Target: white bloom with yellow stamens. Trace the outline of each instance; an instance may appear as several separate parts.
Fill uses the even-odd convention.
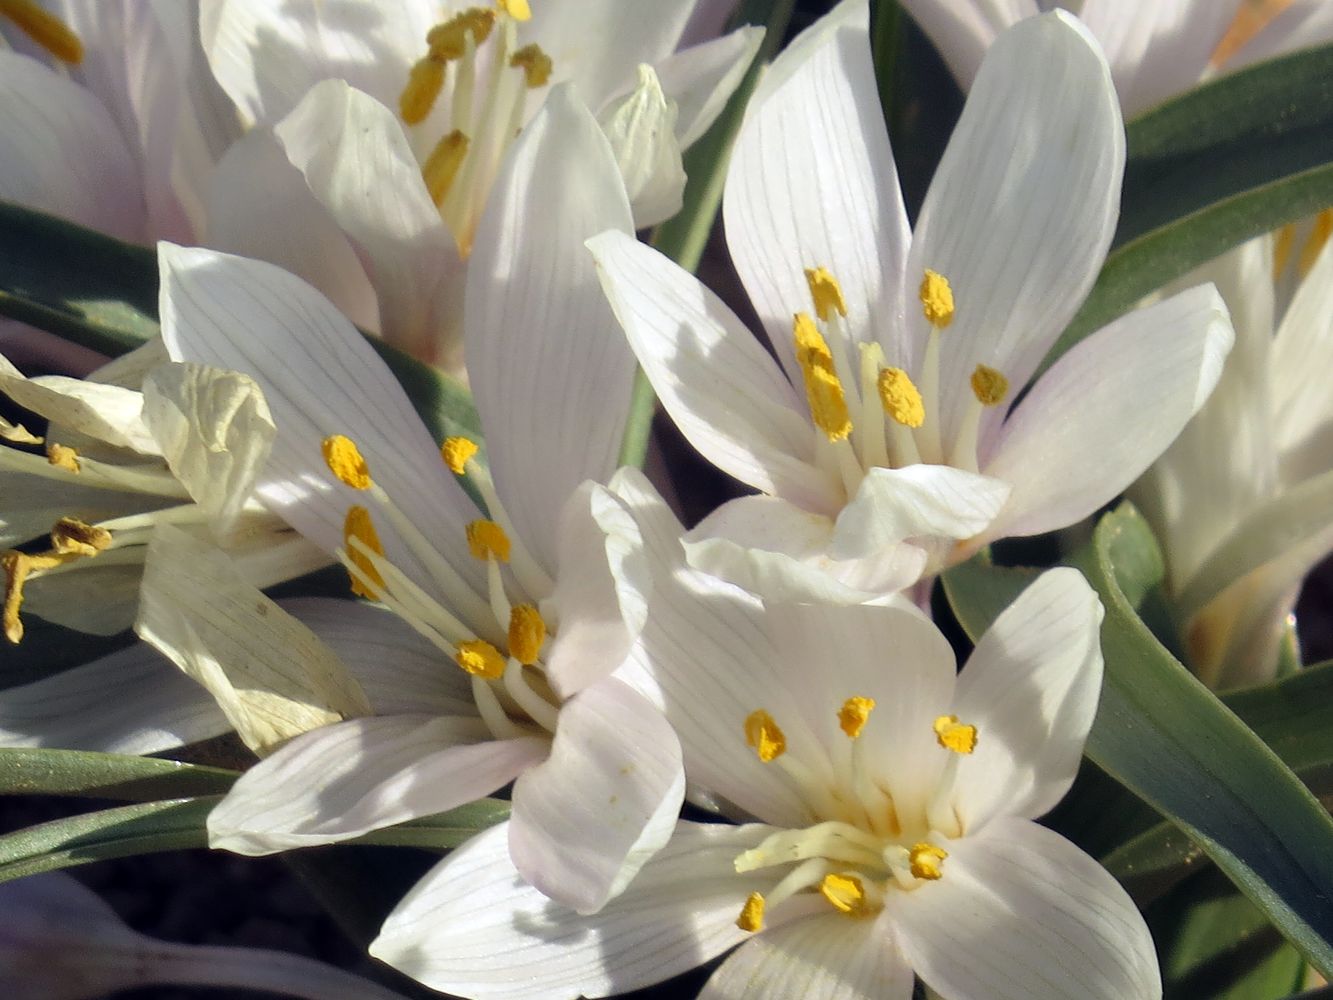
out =
[[[1075,776],[1101,688],[1100,603],[1077,571],[1057,568],[1039,578],[995,621],[959,674],[946,638],[920,613],[907,607],[805,605],[765,611],[752,597],[684,566],[677,523],[639,477],[623,474],[616,488],[640,520],[654,563],[654,603],[633,682],[663,707],[680,734],[692,787],[730,814],[759,821],[738,827],[680,822],[671,841],[621,896],[592,918],[555,908],[517,876],[504,851],[504,827],[485,832],[454,853],[391,914],[370,952],[435,989],[472,998],[566,998],[614,995],[666,979],[732,949],[700,995],[710,998],[810,997],[909,1000],[914,975],[951,1000],[1150,1000],[1162,994],[1157,962],[1146,926],[1123,888],[1072,843],[1032,821],[1062,798]]]
[[[1068,353],[1019,400],[1020,393],[1095,281],[1114,229],[1124,157],[1124,129],[1105,62],[1081,24],[1063,12],[1025,21],[996,43],[938,168],[913,234],[909,230],[874,84],[865,2],[845,2],[780,55],[754,97],[731,160],[724,207],[730,253],[778,357],[777,364],[709,290],[654,251],[611,233],[590,241],[609,298],[658,397],[695,448],[718,467],[765,494],[726,503],[694,530],[692,556],[700,566],[770,597],[856,601],[936,572],[998,537],[1043,533],[1073,523],[1116,495],[1162,451],[1211,391],[1232,338],[1224,307],[1213,288],[1197,288],[1112,323]]]
[[[202,9],[202,38],[213,72],[255,130],[228,155],[211,209],[210,245],[275,262],[315,283],[356,320],[419,357],[458,367],[462,275],[505,152],[556,84],[570,82],[603,123],[627,183],[637,229],[659,221],[679,209],[684,180],[680,153],[704,133],[738,83],[757,48],[762,32],[751,27],[674,54],[694,0],[631,4],[610,0],[544,0],[531,4],[409,2],[392,4],[217,0]],[[317,259],[283,232],[295,224],[334,249],[328,261]],[[287,195],[256,200],[250,190],[258,174]]]
[[[619,505],[588,481],[606,481],[616,466],[635,365],[602,295],[582,240],[607,227],[630,233],[632,222],[612,151],[591,113],[561,84],[513,147],[496,183],[507,196],[492,203],[477,232],[464,311],[474,397],[486,438],[489,469],[479,461],[475,442],[432,442],[401,388],[364,338],[314,289],[272,265],[201,250],[161,245],[163,337],[172,354],[243,369],[264,387],[278,432],[256,494],[305,536],[343,561],[357,593],[386,606],[437,649],[439,668],[465,678],[477,713],[464,728],[424,724],[419,714],[358,719],[307,733],[245,775],[209,820],[214,844],[252,853],[345,839],[366,829],[458,805],[514,781],[510,847],[516,866],[545,891],[580,910],[596,910],[666,840],[683,794],[678,742],[654,707],[615,676],[642,625],[648,596],[637,528]],[[457,481],[465,471],[485,505],[480,510]]]

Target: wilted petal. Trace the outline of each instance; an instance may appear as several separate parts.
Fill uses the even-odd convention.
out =
[[[611,145],[632,207],[636,229],[651,226],[675,215],[681,209],[686,178],[681,157],[681,147],[676,137],[678,109],[666,96],[652,66],[641,64],[638,85],[631,93],[609,105],[600,112],[598,120]]]
[[[654,67],[664,94],[677,105],[678,115],[675,126],[675,135],[681,149],[687,149],[705,133],[723,109],[748,69],[764,37],[763,29],[747,25],[729,34],[682,50],[660,62]],[[696,17],[701,8],[696,4]]]

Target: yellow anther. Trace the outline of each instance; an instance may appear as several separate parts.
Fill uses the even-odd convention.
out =
[[[494,10],[479,7],[465,10],[446,22],[430,29],[426,39],[429,49],[429,56],[444,62],[460,58],[464,54],[466,35],[471,34],[475,46],[481,46],[489,36],[498,16]]]
[[[60,518],[50,533],[53,551],[57,555],[93,556],[109,547],[112,540],[111,532],[102,527],[91,525],[72,517]]]
[[[815,268],[808,268],[804,271],[808,284],[813,304],[816,314],[821,321],[828,321],[833,310],[844,317],[848,314],[840,285],[834,276],[823,266]]]
[[[432,110],[444,84],[446,63],[440,59],[430,55],[414,63],[409,73],[409,78],[399,98],[400,114],[405,124],[414,125],[424,120]]]
[[[765,905],[764,897],[758,892],[751,892],[747,898],[736,921],[737,927],[749,933],[754,933],[762,930]]]
[[[1333,209],[1326,209],[1315,216],[1313,226],[1302,248],[1298,262],[1298,273],[1301,278],[1305,277],[1313,267],[1321,251],[1333,233]]]
[[[322,443],[322,453],[326,464],[335,477],[348,486],[358,490],[367,490],[372,484],[367,464],[355,443],[348,437],[341,435],[334,435],[324,439]]]
[[[344,525],[344,546],[348,558],[365,576],[370,584],[363,582],[354,575],[350,576],[352,594],[377,601],[384,588],[384,582],[370,557],[350,543],[355,539],[377,556],[384,557],[383,547],[368,511],[365,507],[354,505],[348,509]]]
[[[504,673],[507,661],[503,655],[491,644],[483,640],[472,640],[459,645],[455,660],[462,669],[469,674],[488,680],[498,680]]]
[[[535,89],[547,85],[553,68],[553,61],[537,44],[533,43],[520,48],[510,57],[509,66],[523,69],[526,85],[530,89]]]
[[[933,727],[938,742],[941,747],[958,754],[971,754],[975,749],[977,741],[977,730],[975,726],[960,723],[956,715],[941,715],[934,720]]]
[[[532,15],[528,0],[496,0],[497,7],[514,19],[521,22],[530,20]]]
[[[78,473],[80,469],[77,452],[74,448],[51,442],[47,447],[47,456],[50,464],[64,469],[73,473]]]
[[[469,138],[462,131],[455,129],[440,139],[429,154],[422,168],[422,175],[429,194],[437,207],[443,203],[466,157],[470,143]]]
[[[30,555],[11,550],[0,555],[0,566],[5,578],[5,593],[2,613],[0,617],[6,637],[10,643],[17,644],[23,638],[24,630],[19,614],[22,605],[24,584],[31,571],[49,569],[77,558],[74,554],[59,555],[49,554]]]
[[[843,732],[851,739],[857,739],[876,704],[873,698],[856,696],[847,699],[838,713],[839,724]]]
[[[917,879],[930,880],[939,880],[942,876],[942,863],[948,856],[947,852],[933,844],[922,842],[914,845],[909,853],[909,861],[911,874]]]
[[[467,438],[459,437],[450,437],[445,440],[441,447],[441,455],[449,469],[456,475],[464,475],[466,463],[476,455],[479,449],[478,445]]]
[[[926,320],[934,327],[944,330],[951,322],[954,315],[954,300],[951,288],[947,279],[937,272],[927,269],[919,290],[920,299]]]
[[[809,314],[799,313],[794,316],[793,329],[797,360],[802,370],[808,404],[814,424],[832,441],[845,439],[851,433],[852,425],[842,385],[836,373],[830,349]]]
[[[60,61],[76,65],[82,62],[84,51],[81,41],[75,32],[60,19],[46,10],[34,0],[0,0],[0,15],[8,18],[36,44]]]
[[[544,620],[535,606],[528,604],[517,604],[512,607],[508,630],[508,643],[510,655],[524,665],[532,665],[536,663],[547,634],[547,629]]]
[[[898,424],[911,428],[919,428],[925,421],[925,408],[920,392],[903,369],[890,367],[880,370],[877,380],[877,387],[881,403],[886,414]]]
[[[871,910],[862,881],[857,876],[835,873],[830,873],[824,877],[819,886],[819,891],[830,904],[841,913],[851,916],[863,916]]]
[[[483,561],[494,558],[501,562],[508,562],[510,555],[510,540],[500,525],[494,521],[479,519],[467,524],[466,535],[469,549],[473,557]]]
[[[1008,392],[1009,384],[1007,378],[997,370],[986,365],[978,364],[971,377],[971,386],[977,399],[982,405],[987,407],[996,405],[1004,399]]]
[[[745,719],[744,728],[747,745],[753,748],[761,761],[767,763],[782,755],[786,749],[785,734],[769,714],[764,709],[757,709]]]

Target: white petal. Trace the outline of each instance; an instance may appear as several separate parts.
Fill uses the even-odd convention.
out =
[[[949,842],[941,879],[894,897],[892,915],[898,927],[903,950],[915,971],[931,988],[955,1000],[1027,1000],[1035,996],[1057,1000],[1155,1000],[1162,995],[1160,975],[1149,931],[1126,893],[1103,868],[1062,837],[1024,819],[1006,818],[995,821],[979,836]]]
[[[145,565],[136,632],[209,690],[248,746],[262,752],[299,733],[349,716],[369,714],[370,707],[355,680],[313,633],[240,577],[225,555],[166,523],[156,528]]]
[[[1283,319],[1273,345],[1271,393],[1276,405],[1276,442],[1281,452],[1282,479],[1291,483],[1333,467],[1333,403],[1319,375],[1333,360],[1333,242],[1325,245],[1311,270],[1301,282]]]
[[[752,99],[728,168],[724,215],[729,250],[748,293],[782,362],[794,382],[799,376],[794,360],[792,314],[813,310],[805,269],[826,267],[841,285],[848,312],[844,322],[855,341],[879,340],[890,348],[903,326],[903,274],[909,231],[876,87],[868,37],[866,4],[842,4],[780,55]],[[860,362],[855,356],[846,361],[854,378]],[[840,350],[834,363],[844,365]]]
[[[556,529],[563,503],[586,478],[604,482],[616,466],[633,382],[634,358],[603,295],[584,240],[608,228],[632,234],[630,213],[612,154],[594,119],[567,87],[557,87],[516,142],[494,186],[469,263],[465,317],[469,377],[485,436],[496,488],[525,545],[549,572],[556,564]]]
[[[485,726],[477,719],[410,715],[358,719],[307,732],[246,772],[208,817],[210,846],[243,854],[258,855],[340,841],[391,825],[455,808],[497,790],[543,756],[547,743],[540,739],[488,740]]]
[[[1100,696],[1102,669],[1099,629],[1104,611],[1097,597],[1077,570],[1061,567],[1042,574],[995,621],[983,635],[959,677],[951,713],[978,730],[976,750],[959,761],[953,802],[965,829],[973,833],[998,814],[1034,818],[1047,812],[1063,797],[1075,777]]]
[[[0,690],[0,745],[14,747],[45,747],[139,755],[148,754],[218,736],[232,728],[209,693],[142,642],[89,663],[34,682]]]
[[[144,381],[144,420],[160,446],[169,467],[206,514],[217,537],[224,540],[233,529],[241,509],[249,499],[257,477],[269,453],[276,432],[266,402],[256,383],[244,374],[187,363],[172,363],[155,368]]]
[[[682,149],[687,149],[705,133],[723,109],[748,69],[763,39],[763,29],[747,25],[728,34],[682,50],[657,64],[655,69],[665,95],[676,104],[678,112],[674,133]],[[696,4],[696,17],[702,8]]]
[[[565,698],[613,673],[624,661],[647,617],[652,573],[642,552],[642,537],[633,519],[609,493],[586,483],[568,499],[559,531],[559,570],[550,602],[559,616],[559,628],[545,655],[546,676],[558,695]]]
[[[0,370],[0,390],[17,404],[46,418],[60,430],[48,433],[48,440],[56,442],[72,440],[65,432],[72,432],[118,448],[126,448],[143,455],[160,456],[159,447],[142,420],[142,394],[128,389],[62,376],[42,376],[26,379],[6,363]]]
[[[675,215],[681,209],[686,178],[676,133],[678,109],[666,96],[652,67],[641,63],[638,83],[633,91],[610,104],[599,113],[598,120],[610,143],[632,207],[635,228],[645,228]]]
[[[1212,286],[1201,286],[1118,319],[1069,351],[1039,380],[1003,425],[992,457],[983,462],[983,472],[1014,485],[1008,505],[983,538],[1036,534],[1072,524],[1107,502],[1134,480],[1172,441],[1209,396],[1219,377],[1234,337],[1224,304]]]
[[[579,996],[602,997],[658,982],[707,961],[748,936],[734,924],[748,893],[761,888],[761,879],[734,874],[734,857],[759,841],[769,828],[680,823],[670,842],[622,894],[593,916],[580,916],[546,898],[519,877],[508,857],[508,823],[483,831],[426,875],[388,918],[370,950],[372,955],[441,992],[518,1000],[573,1000]]]
[[[766,929],[729,956],[709,981],[698,1000],[761,1000],[776,996],[799,997],[809,1000],[910,1000],[915,977],[899,951],[891,923],[886,919],[848,919],[830,909],[776,928]]]
[[[509,846],[514,865],[525,880],[549,897],[584,914],[597,912],[669,838],[683,798],[684,782],[679,743],[665,719],[643,697],[613,677],[585,689],[562,705],[549,758],[520,775],[513,790],[513,812],[509,825]]]
[[[986,52],[999,34],[1020,20],[1037,14],[1040,10],[1037,0],[902,0],[902,6],[920,26],[937,48],[963,90],[969,90]]]
[[[907,267],[907,286],[915,290],[927,268],[943,274],[952,284],[956,313],[940,344],[940,401],[943,441],[953,441],[974,399],[969,382],[978,362],[999,369],[1014,387],[1022,386],[1083,301],[1102,264],[1115,227],[1125,153],[1121,115],[1105,61],[1090,34],[1071,16],[1059,11],[1023,21],[1000,37],[991,49],[932,182],[914,234]],[[908,309],[909,340],[917,352],[900,366],[917,373],[929,330],[920,308]],[[981,439],[1003,416],[1000,407],[989,408],[983,416]]]
[[[462,267],[456,244],[436,211],[400,121],[383,104],[337,79],[316,84],[289,115],[275,126],[274,133],[293,165],[301,171],[315,196],[337,222],[356,249],[378,296],[381,334],[394,345],[426,361],[443,360],[456,365],[459,346],[458,302],[441,302],[442,293],[458,280]]]
[[[713,293],[655,251],[620,233],[607,233],[589,241],[608,298],[657,396],[692,445],[720,469],[764,492],[781,496],[807,509],[829,512],[837,508],[841,486],[814,466],[813,434],[804,403],[760,344]]]

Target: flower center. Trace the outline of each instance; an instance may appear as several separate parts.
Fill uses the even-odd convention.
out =
[[[522,126],[528,91],[546,86],[551,76],[552,61],[537,45],[516,46],[517,24],[532,17],[527,0],[499,0],[495,8],[471,7],[427,33],[427,54],[412,66],[399,102],[400,116],[407,127],[436,129],[441,136],[421,163],[426,188],[454,236],[462,257],[469,255],[479,217],[500,162]],[[451,75],[452,87],[445,114],[429,122]]]
[[[554,587],[547,575],[517,539],[486,471],[475,459],[478,446],[462,438],[449,438],[441,448],[442,458],[456,475],[468,474],[478,487],[493,519],[478,518],[465,527],[469,553],[487,566],[487,593],[478,594],[374,481],[364,457],[351,439],[337,434],[322,442],[325,464],[341,483],[366,495],[376,508],[375,514],[389,523],[406,549],[430,578],[435,593],[426,590],[386,554],[370,510],[358,503],[349,507],[344,524],[344,546],[334,553],[348,571],[353,593],[384,605],[444,653],[470,677],[473,697],[483,722],[498,740],[530,733],[534,726],[554,733],[559,702],[546,677],[540,654],[554,620],[549,607],[544,615],[535,601],[511,601],[510,593],[549,595]]]
[[[848,698],[837,712],[839,727],[852,745],[842,773],[831,773],[828,764],[812,766],[789,755],[786,735],[768,711],[758,708],[747,717],[743,727],[746,743],[764,763],[780,767],[819,820],[806,828],[778,830],[733,861],[738,874],[773,868],[785,869],[767,893],[752,892],[742,906],[736,925],[750,932],[762,929],[765,910],[801,892],[818,892],[835,911],[851,917],[872,916],[881,910],[889,893],[914,891],[923,884],[944,877],[948,853],[940,842],[961,837],[964,831],[952,803],[958,760],[976,750],[977,729],[952,715],[940,715],[932,724],[938,746],[948,754],[922,816],[902,816],[888,788],[868,772],[861,738],[876,704],[873,699],[859,696]]]
[[[1002,403],[1008,395],[1008,379],[995,368],[978,364],[970,379],[971,404],[959,429],[950,443],[941,440],[939,343],[942,332],[952,323],[955,310],[953,291],[945,276],[927,269],[919,290],[920,305],[931,330],[916,382],[904,368],[888,366],[879,343],[855,341],[846,325],[847,307],[838,281],[826,268],[818,267],[805,270],[814,313],[795,313],[793,321],[795,352],[816,434],[816,459],[822,467],[841,478],[848,496],[854,495],[867,470],[876,467],[896,468],[919,463],[947,464],[977,472],[977,439],[982,410]]]

